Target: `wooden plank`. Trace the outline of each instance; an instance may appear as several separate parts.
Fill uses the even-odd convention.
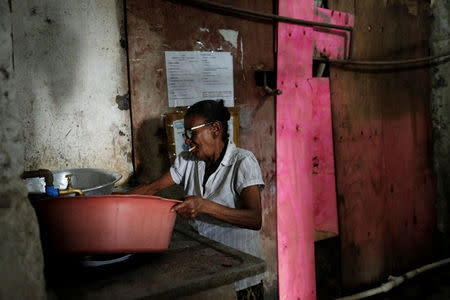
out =
[[[344,56],[349,41],[342,38],[341,32],[331,31],[317,31],[316,28],[280,23],[278,27],[278,66],[277,73],[278,87],[284,91],[277,99],[277,170],[278,254],[280,299],[316,299],[314,248],[314,240],[335,236],[338,232],[337,210],[335,188],[329,81],[329,78],[312,78],[313,44],[317,42],[320,46],[327,45],[330,57]],[[315,20],[313,1],[304,0],[294,1],[279,1],[279,15],[308,20]],[[324,22],[346,22],[351,25],[352,19],[350,15],[346,18],[330,18]],[[332,13],[321,9],[323,15]]]
[[[434,223],[434,194],[431,159],[429,105],[429,68],[372,70],[358,68],[344,69],[331,67],[331,79],[332,108],[341,242],[343,287],[348,290],[360,289],[386,279],[388,275],[401,273],[427,261],[430,256]],[[428,36],[427,31],[429,19],[424,1],[415,15],[410,13],[405,1],[388,2],[378,1],[346,1],[330,2],[331,8],[352,12],[355,16],[355,28],[352,41],[353,49],[352,58],[356,60],[385,60],[428,56]]]
[[[313,153],[312,161],[313,165],[313,188],[315,241],[335,236],[339,233],[336,194],[334,156],[332,132],[331,110],[330,95],[329,78],[314,78],[307,81],[312,84],[313,114],[311,120],[313,138],[311,142]],[[337,59],[347,57],[349,54],[350,41],[351,35],[349,31],[337,30],[332,30],[321,27],[313,27],[313,53],[314,57],[326,57],[330,59]],[[352,27],[354,23],[353,16],[347,13],[314,7],[314,20],[318,22]]]
[[[311,83],[313,93],[311,94],[312,104],[312,114],[310,118],[311,133],[312,135],[309,142],[312,152],[312,182],[313,212],[315,235],[314,241],[328,237],[337,235],[339,231],[338,227],[335,176],[334,155],[332,135],[331,108],[330,99],[329,78],[313,78],[307,82]],[[319,232],[327,232],[327,234],[322,234],[318,235]]]
[[[280,299],[316,299],[315,283],[314,240],[313,200],[312,179],[312,150],[310,146],[311,134],[309,123],[312,113],[312,104],[309,97],[312,89],[304,77],[311,77],[312,61],[312,40],[311,35],[312,29],[288,24],[279,24],[278,31],[278,86],[283,90],[283,94],[277,98],[277,115],[276,119],[277,127],[277,212],[279,284]],[[279,1],[280,6],[285,2]]]
[[[348,57],[350,53],[351,32],[342,30],[332,29],[321,27],[314,27],[315,34],[313,35],[314,39],[314,57],[316,58],[343,59]],[[319,22],[337,25],[353,26],[354,22],[354,17],[349,13],[314,7],[314,21]]]

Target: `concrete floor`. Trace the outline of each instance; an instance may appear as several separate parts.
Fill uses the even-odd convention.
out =
[[[372,300],[407,300],[411,299],[430,300],[450,300],[450,262],[444,265],[421,273],[413,278],[404,282],[387,293],[379,294],[364,299]],[[316,243],[316,274],[317,296],[317,300],[330,300],[342,297],[350,295],[341,289],[340,282],[340,269],[339,242],[338,238],[333,238]],[[450,235],[445,235],[437,233],[435,238],[434,253],[434,259],[428,263],[436,262],[450,257]],[[404,274],[394,274],[398,276]],[[370,288],[375,288],[379,286],[374,286]]]
[[[407,300],[411,299],[436,300],[446,300],[450,299],[450,264],[446,264],[446,265],[424,272],[396,287],[389,292],[388,293],[376,295],[366,299],[375,300]]]
[[[396,287],[387,293],[373,296],[367,299],[374,300],[407,300],[411,299],[430,300],[450,300],[450,263],[441,266],[424,272]],[[450,257],[450,234],[436,233],[434,238],[435,242],[434,249],[434,258],[433,263]]]

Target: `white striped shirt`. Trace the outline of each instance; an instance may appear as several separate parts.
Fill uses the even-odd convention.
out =
[[[229,142],[223,159],[217,170],[208,178],[204,191],[202,184],[205,172],[206,165],[204,161],[197,160],[193,153],[186,151],[179,154],[170,170],[171,176],[175,183],[183,185],[185,195],[192,195],[202,197],[219,204],[233,208],[240,208],[242,204],[239,196],[243,189],[249,186],[257,185],[263,188],[264,184],[258,162],[252,152],[237,147],[231,142]],[[259,241],[259,231],[241,228],[221,221],[210,216],[202,214],[197,216],[191,223],[201,235],[257,257],[263,258],[261,247]],[[263,274],[258,275],[235,282],[235,289],[238,291],[257,284],[261,282]]]

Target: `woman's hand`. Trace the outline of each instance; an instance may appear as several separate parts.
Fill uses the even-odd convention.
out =
[[[227,223],[241,227],[256,230],[260,230],[262,223],[262,218],[259,187],[256,185],[244,188],[240,196],[242,202],[242,206],[240,209],[232,208],[195,196],[189,196],[185,197],[185,201],[173,207],[173,210],[179,213],[184,218],[194,218],[200,213],[209,215]]]
[[[199,214],[206,214],[216,218],[227,223],[232,224],[237,226],[254,230],[260,230],[262,223],[262,217],[260,195],[259,187],[254,185],[244,188],[240,195],[242,206],[240,209],[232,208],[225,206],[197,196],[189,196],[185,197],[185,201],[173,207],[172,210],[177,212],[182,218],[194,218]]]
[[[198,214],[203,213],[203,209],[205,205],[207,200],[197,196],[186,196],[184,202],[177,205],[173,207],[173,210],[177,212],[181,217],[189,219],[191,218],[195,218]]]

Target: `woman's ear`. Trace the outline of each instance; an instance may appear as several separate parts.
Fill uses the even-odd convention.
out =
[[[220,136],[221,138],[222,130],[222,126],[221,122],[217,121],[216,121],[212,124],[213,132],[213,133],[215,137],[219,137]]]

